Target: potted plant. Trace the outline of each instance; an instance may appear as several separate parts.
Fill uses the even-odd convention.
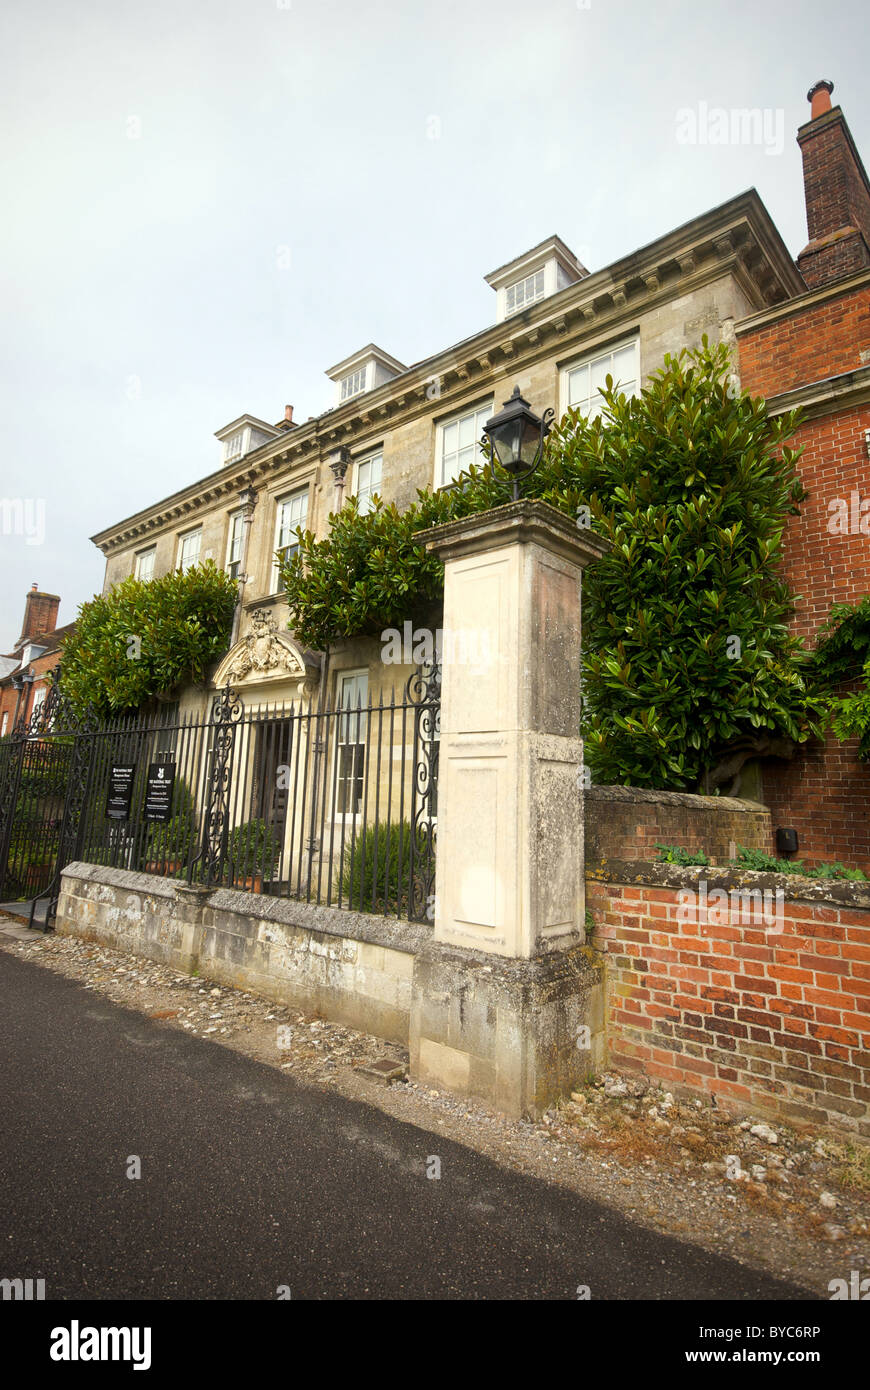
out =
[[[230,833],[228,849],[228,866],[231,885],[258,893],[262,892],[263,879],[269,880],[273,876],[279,857],[278,839],[272,827],[265,820],[253,819],[238,826]]]

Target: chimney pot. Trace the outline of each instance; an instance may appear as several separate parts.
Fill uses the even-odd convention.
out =
[[[811,104],[811,114],[810,119],[814,120],[831,109],[830,95],[834,89],[834,83],[823,78],[811,87],[807,94],[807,99]]]
[[[292,423],[293,413],[294,406],[290,405],[285,405],[285,420]]]

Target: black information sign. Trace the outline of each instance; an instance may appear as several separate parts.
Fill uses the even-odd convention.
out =
[[[106,818],[117,821],[128,821],[130,814],[135,768],[135,764],[115,765],[111,766],[106,806]]]
[[[175,769],[174,764],[164,763],[152,763],[149,767],[146,787],[145,806],[145,817],[147,821],[165,822],[170,820]]]

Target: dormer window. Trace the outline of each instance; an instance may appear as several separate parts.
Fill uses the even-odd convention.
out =
[[[335,404],[339,406],[366,392],[374,390],[407,370],[403,364],[373,344],[369,345],[338,363],[326,373],[336,386]]]
[[[340,400],[343,401],[366,391],[366,368],[364,367],[342,378],[340,385]]]
[[[227,465],[245,456],[268,441],[277,437],[281,431],[278,426],[273,426],[252,416],[244,415],[214,433],[221,446],[221,460],[223,465]]]
[[[497,292],[496,320],[500,322],[557,293],[572,284],[586,277],[589,273],[559,237],[553,236],[485,277],[488,284]]]
[[[505,288],[505,308],[506,316],[510,316],[525,307],[534,303],[545,296],[545,271],[541,269],[533,274]]]
[[[244,452],[245,431],[238,431],[229,438],[225,443],[225,461],[229,462],[242,456]]]

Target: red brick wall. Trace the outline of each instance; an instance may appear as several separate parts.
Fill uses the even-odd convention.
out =
[[[834,517],[828,506],[837,498],[846,503],[851,527],[854,492],[859,500],[870,499],[870,467],[863,432],[870,427],[870,406],[832,412],[803,424],[791,444],[805,446],[799,469],[809,496],[797,518],[791,518],[786,526],[783,572],[796,598],[794,629],[811,644],[834,603],[854,603],[870,592],[870,517],[857,512],[859,530],[838,534],[831,531]],[[857,740],[842,744],[830,736],[824,743],[798,753],[792,762],[766,760],[762,769],[764,802],[770,807],[773,826],[792,826],[799,832],[799,855],[812,859],[839,859],[870,874],[870,766],[856,759]],[[861,350],[870,350],[870,283],[844,293],[833,293],[821,301],[741,334],[738,329],[741,380],[747,391],[769,397],[786,390],[859,368]]]
[[[608,1048],[610,1065],[638,1070],[688,1092],[714,1094],[738,1109],[751,1109],[795,1123],[820,1123],[870,1139],[870,908],[786,899],[779,933],[759,923],[715,925],[704,912],[699,926],[677,922],[678,888],[587,880],[587,901],[596,923],[595,943],[606,958]],[[683,882],[697,890],[703,870],[682,871]],[[757,876],[757,882],[786,882],[777,876]],[[717,880],[709,873],[709,893]]]
[[[832,294],[821,301],[757,327],[738,332],[740,373],[743,386],[754,394],[767,397],[862,366],[860,351],[870,349],[870,283],[856,289]]]
[[[3,730],[3,715],[7,714],[5,734],[11,733],[14,723],[17,698],[17,693],[9,686],[0,687],[0,730]]]
[[[657,860],[657,844],[675,845],[690,851],[701,851],[714,863],[727,863],[732,855],[732,844],[772,852],[771,817],[769,811],[757,803],[724,796],[714,797],[620,786],[600,786],[590,787],[584,795],[586,865],[595,866],[613,860]]]
[[[809,421],[797,433],[792,444],[806,446],[798,469],[810,496],[801,506],[801,516],[790,518],[785,531],[783,572],[797,598],[795,629],[807,638],[812,637],[835,603],[853,603],[870,592],[870,514],[852,516],[852,492],[857,492],[860,500],[870,501],[870,462],[867,457],[863,431],[870,429],[870,405]],[[831,530],[836,514],[828,508],[838,498],[847,504],[850,528],[854,518],[867,529],[841,534]]]
[[[765,761],[762,773],[764,802],[770,808],[772,827],[791,827],[797,830],[799,839],[798,857],[812,862],[838,860],[851,867],[860,868],[870,878],[870,767],[857,759],[857,739],[841,743],[832,735],[828,735],[823,744],[816,743],[798,752],[792,761]]]
[[[33,660],[30,665],[35,677],[33,682],[24,686],[19,700],[18,692],[8,684],[0,688],[0,729],[2,729],[3,713],[8,712],[6,735],[11,733],[16,721],[15,712],[18,708],[18,723],[29,718],[33,710],[33,702],[36,691],[47,684],[45,678],[60,661],[60,651],[53,650]]]

